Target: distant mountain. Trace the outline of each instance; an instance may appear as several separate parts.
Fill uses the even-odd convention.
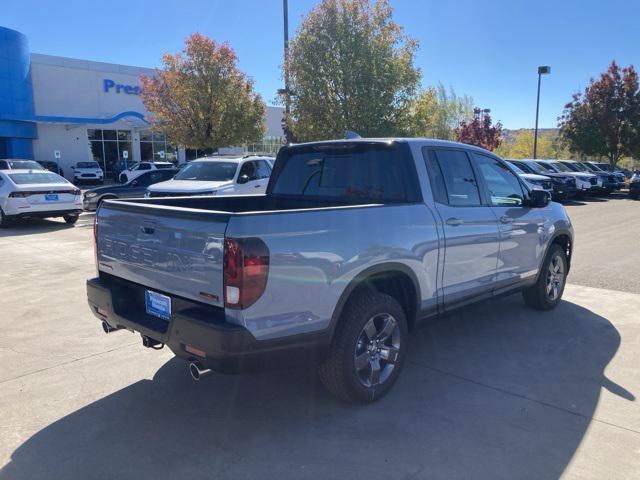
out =
[[[535,129],[502,129],[504,143],[510,144],[514,142],[518,133],[522,131],[529,131],[533,132]],[[539,137],[546,136],[557,136],[559,132],[559,128],[539,128],[538,133]]]

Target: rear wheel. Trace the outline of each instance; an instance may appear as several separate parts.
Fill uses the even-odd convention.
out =
[[[550,310],[556,307],[560,301],[565,287],[568,264],[566,254],[563,248],[557,244],[552,244],[538,276],[536,284],[524,290],[523,295],[526,304],[530,307],[541,310]]]
[[[6,228],[9,226],[10,222],[9,218],[8,220],[1,208],[0,209],[0,228]]]
[[[73,225],[74,224],[78,221],[79,217],[78,213],[73,215],[64,215],[63,218],[66,223],[69,224]]]
[[[332,394],[349,403],[369,403],[379,399],[389,391],[397,379],[404,363],[408,344],[408,330],[406,317],[399,303],[391,296],[373,291],[367,290],[357,293],[348,303],[339,321],[328,356],[319,368],[319,374],[323,383]]]

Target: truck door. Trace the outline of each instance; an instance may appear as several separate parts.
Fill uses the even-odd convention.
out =
[[[545,208],[531,208],[524,205],[525,188],[517,177],[502,160],[495,157],[473,152],[472,160],[484,188],[486,200],[490,204],[498,222],[500,234],[500,250],[496,275],[496,289],[507,288],[535,276],[544,255],[545,239]]]
[[[241,167],[238,177],[237,184],[237,192],[240,194],[249,194],[264,193],[264,189],[260,190],[260,183],[268,183],[268,180],[260,182],[257,165],[255,161],[246,161]]]
[[[434,197],[436,210],[442,223],[444,234],[444,262],[442,276],[442,294],[445,309],[475,300],[479,297],[491,295],[496,272],[499,249],[499,233],[497,220],[490,206],[482,200],[480,189],[468,155],[464,150],[452,148],[427,148],[423,149]]]

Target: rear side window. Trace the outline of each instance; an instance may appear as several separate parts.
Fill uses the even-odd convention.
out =
[[[426,158],[429,171],[436,201],[454,206],[477,206],[481,205],[479,190],[475,176],[468,157],[465,151],[446,149],[429,150]]]
[[[350,201],[400,202],[418,201],[417,177],[410,153],[403,154],[399,145],[371,144],[359,144],[320,145],[301,150],[294,150],[278,164],[281,165],[271,192],[278,195],[317,197]]]

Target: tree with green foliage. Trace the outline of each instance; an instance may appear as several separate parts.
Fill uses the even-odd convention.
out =
[[[560,133],[570,150],[582,155],[606,157],[613,168],[623,156],[638,156],[640,152],[640,95],[638,75],[633,66],[620,68],[614,60],[597,81],[592,79],[582,94],[577,92],[570,103],[566,104],[563,113],[559,118]]]
[[[290,43],[288,64],[283,67],[288,69],[290,81],[290,98],[291,112],[287,126],[299,141],[306,141],[342,137],[347,129],[365,136],[389,136],[402,133],[406,122],[408,105],[415,92],[420,79],[420,71],[412,64],[418,43],[404,34],[403,29],[392,19],[392,8],[387,0],[322,0],[303,20],[299,30]]]
[[[196,32],[187,38],[184,50],[174,55],[166,53],[163,57],[163,68],[156,71],[153,77],[142,75],[142,99],[146,109],[150,112],[152,128],[163,131],[171,142],[191,148],[211,148],[215,149],[257,141],[262,137],[264,130],[265,105],[260,95],[253,91],[253,81],[237,69],[237,58],[232,48],[226,44],[220,44]]]
[[[423,90],[410,102],[406,127],[407,135],[413,136],[452,140],[456,138],[455,130],[463,120],[470,120],[473,114],[473,100],[468,96],[459,97],[451,87],[449,91],[440,83],[437,87],[429,87]]]
[[[517,131],[513,140],[509,142],[503,141],[495,151],[499,155],[504,158],[511,158],[515,159],[532,158],[533,153],[534,133],[532,129],[522,129]],[[556,134],[552,133],[538,133],[537,157],[541,159],[552,159],[567,158],[567,152],[562,147]]]

